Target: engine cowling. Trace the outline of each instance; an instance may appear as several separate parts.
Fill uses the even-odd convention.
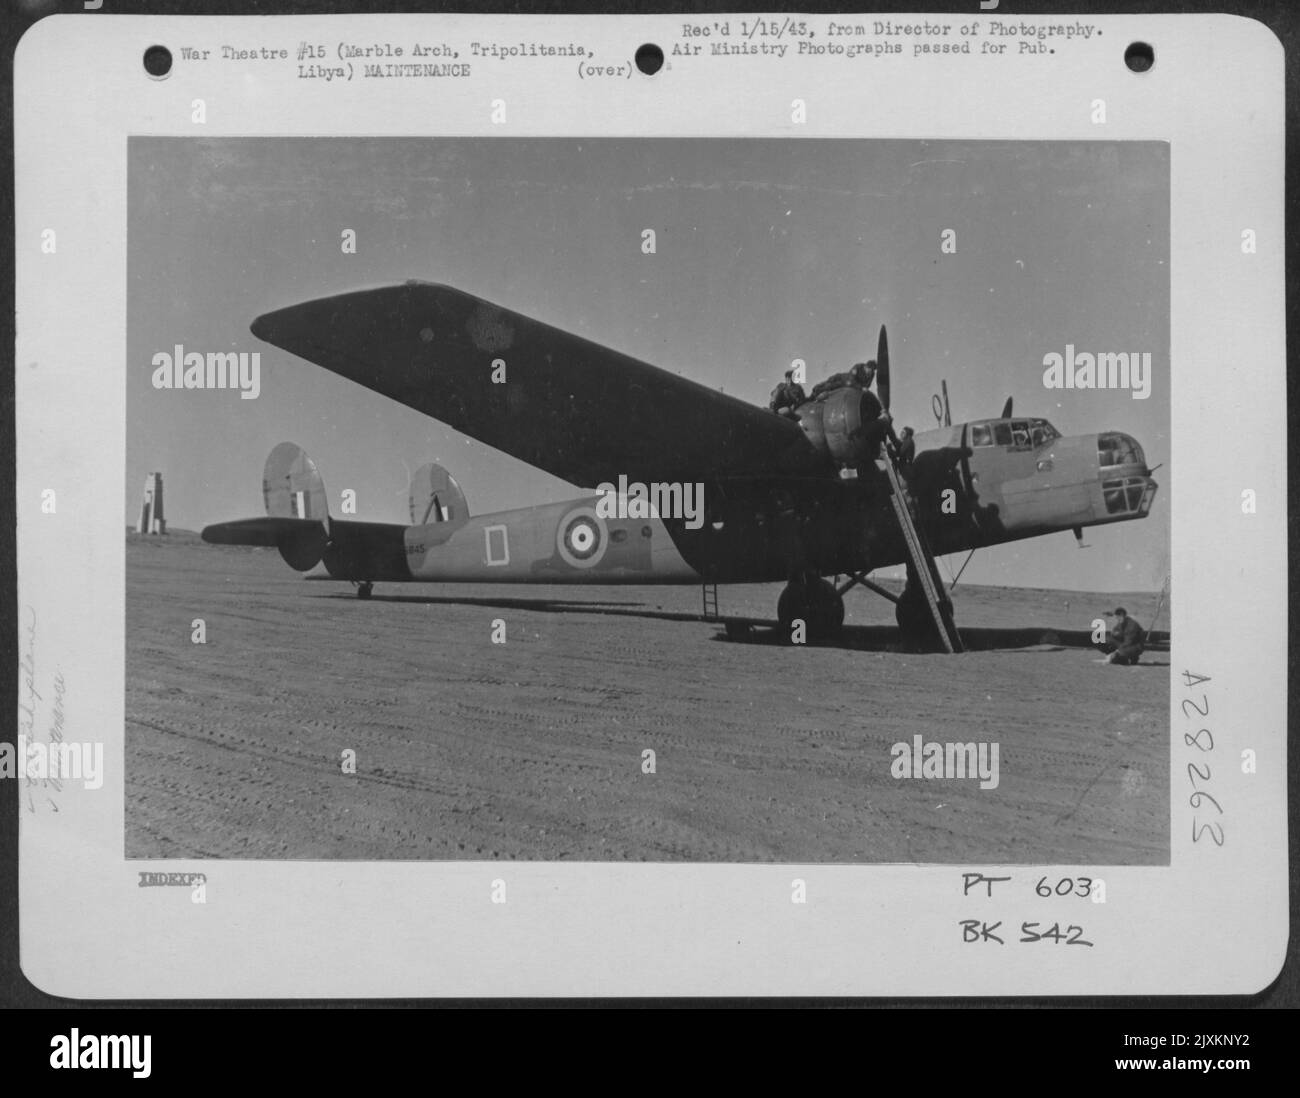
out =
[[[868,390],[845,386],[797,408],[796,413],[800,426],[814,447],[841,467],[858,465],[875,457],[885,432],[880,401]]]

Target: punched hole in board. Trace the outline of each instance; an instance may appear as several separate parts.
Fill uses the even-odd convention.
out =
[[[1154,50],[1148,43],[1135,41],[1126,48],[1124,57],[1127,68],[1136,73],[1144,73],[1154,66]]]
[[[639,71],[646,75],[654,75],[661,69],[664,63],[664,54],[660,47],[652,43],[646,43],[639,47],[635,54],[635,62]]]
[[[154,45],[146,49],[143,56],[143,63],[145,70],[150,77],[156,79],[166,78],[170,73],[173,63],[172,54],[166,46]]]

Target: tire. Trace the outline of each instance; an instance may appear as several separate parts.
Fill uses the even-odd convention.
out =
[[[801,619],[805,622],[805,639],[810,642],[819,642],[836,637],[842,628],[845,610],[843,600],[829,581],[820,578],[801,584],[789,583],[779,598],[777,611],[780,629],[785,640],[789,642],[794,620]]]
[[[811,616],[810,632],[815,632],[819,640],[836,637],[842,629],[845,613],[843,598],[838,593],[833,584],[824,579],[819,579],[810,585]]]
[[[806,585],[790,583],[783,590],[779,598],[777,610],[779,627],[784,642],[789,643],[794,621],[801,618],[805,623],[806,631],[811,631],[810,621],[811,611]]]
[[[895,616],[905,646],[918,651],[944,651],[944,645],[928,606],[919,589],[914,589],[909,585],[896,607]]]

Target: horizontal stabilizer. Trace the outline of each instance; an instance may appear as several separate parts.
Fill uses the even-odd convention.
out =
[[[299,571],[307,571],[320,561],[327,545],[327,532],[322,522],[317,520],[268,516],[216,524],[205,527],[200,534],[203,540],[212,544],[278,547],[287,564]]]
[[[406,562],[405,525],[341,520],[331,520],[328,530],[322,521],[269,516],[239,520],[207,526],[200,533],[204,541],[214,544],[277,547],[288,565],[304,573],[323,560],[331,577],[336,579],[402,581],[411,580],[411,575]]]
[[[318,520],[274,517],[264,517],[239,520],[211,525],[204,528],[201,533],[203,540],[215,544],[249,545],[273,547],[278,546],[282,539],[301,535],[313,531],[323,530],[322,524]]]
[[[263,493],[267,518],[241,520],[208,526],[202,532],[201,537],[209,543],[277,547],[288,565],[299,571],[308,571],[320,561],[329,543],[329,515],[323,482],[313,460],[295,444],[283,441],[271,451],[264,466]]]

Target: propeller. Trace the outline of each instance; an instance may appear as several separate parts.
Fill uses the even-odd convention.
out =
[[[1000,418],[1005,419],[1011,418],[1013,406],[1013,398],[1009,396],[1006,401],[1003,407]]]
[[[885,411],[890,411],[890,378],[888,348],[886,329],[882,324],[879,334],[876,361],[877,366],[876,375],[876,386],[880,401]]]

